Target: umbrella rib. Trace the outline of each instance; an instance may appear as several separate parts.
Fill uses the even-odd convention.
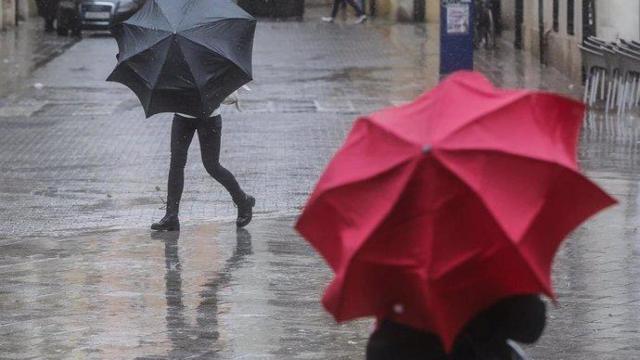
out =
[[[118,66],[125,66],[129,69],[143,82],[151,89],[152,89],[151,83],[134,68],[128,65],[130,64],[126,63],[122,63]]]
[[[354,259],[362,249],[362,245],[364,244],[366,239],[370,238],[373,233],[382,225],[382,220],[378,225],[374,226],[365,234],[364,239],[357,248],[352,251],[351,256],[348,257],[345,265],[345,269],[349,269]],[[393,210],[395,205],[404,192],[405,191],[399,191],[392,205],[382,214],[381,219],[386,219]],[[387,170],[387,172],[395,169],[413,160],[413,158],[409,158],[411,159],[406,160]],[[341,309],[344,301],[343,296],[341,296],[337,305],[337,309]],[[405,186],[410,180],[413,177],[408,175],[405,181]],[[414,166],[412,173],[415,172],[418,167]],[[344,283],[342,283],[340,288],[344,288]],[[346,273],[343,281],[346,281]],[[337,188],[331,189],[333,190]]]
[[[183,47],[180,41],[177,41],[178,45],[180,48],[190,73],[195,81],[195,84],[197,88],[200,99],[200,101],[203,105],[205,103],[203,93],[204,95],[204,93],[200,84],[199,83],[198,78],[192,68],[190,61],[187,56],[184,56],[185,52]],[[183,39],[190,41],[191,40],[184,37],[185,36],[180,36],[179,35],[178,40]]]
[[[458,133],[477,122],[494,113],[502,110],[506,106],[512,105],[515,102],[520,101],[532,94],[524,92],[513,99],[504,105],[498,108],[494,108],[483,112],[473,117],[467,122],[454,129],[443,137],[445,139]],[[411,142],[411,140],[396,132],[396,130],[391,126],[386,126],[381,123],[375,122],[376,125],[384,129],[397,137],[409,142]],[[437,146],[436,142],[443,141],[443,139],[441,139],[429,145],[435,148]]]
[[[193,4],[195,0],[187,0],[187,3],[186,3],[182,5],[182,9],[184,14],[187,14],[188,12],[189,7],[193,6]],[[181,28],[182,25],[187,17],[185,16],[183,16],[180,20],[176,27],[176,31]]]
[[[159,3],[157,0],[153,0],[153,2],[158,8],[159,12],[162,17],[171,28],[174,33],[177,31],[175,24],[171,22],[165,13],[163,8]]]
[[[137,56],[153,47],[157,45],[161,42],[166,40],[172,35],[169,33],[167,33],[167,36],[156,41],[151,44],[144,49],[137,52],[125,58],[121,59],[120,58],[120,62],[123,62],[133,57]]]
[[[124,22],[120,24],[121,27],[125,27],[129,26],[130,27],[134,27],[145,30],[146,31],[153,31],[167,33],[169,36],[173,33],[168,30],[153,28],[142,24],[134,23]]]
[[[165,21],[165,24],[172,28],[170,30],[174,31],[173,26],[165,14],[162,8],[157,1],[158,0],[149,0],[151,1],[147,1],[143,9],[144,9],[149,6],[149,7],[153,6],[157,7],[158,13],[160,14],[155,14],[156,16],[160,16],[163,18],[161,19]],[[158,30],[153,28],[148,28],[139,24],[134,23],[131,21],[136,21],[140,19],[128,19],[121,24],[123,24],[139,26],[143,28],[153,30]],[[170,31],[168,30],[163,30],[168,32]],[[146,21],[149,18],[145,18]]]
[[[567,164],[560,162],[555,159],[542,157],[537,154],[535,155],[529,155],[513,152],[509,152],[503,149],[487,146],[477,146],[472,148],[458,148],[440,147],[435,151],[446,152],[460,153],[467,152],[471,153],[480,152],[489,152],[511,157],[515,157],[530,160],[537,161],[560,166],[564,168],[572,170],[574,173],[577,170]]]
[[[181,37],[193,43],[203,47],[230,61],[248,76],[252,79],[252,74],[250,74],[238,64],[232,60],[223,55],[218,48],[213,48],[209,45],[197,40],[193,39],[183,32],[180,32]],[[224,18],[215,22],[218,23],[232,21],[238,21],[238,20],[251,22],[251,20],[244,18]],[[200,25],[188,30],[193,30],[204,26],[206,25]]]
[[[165,67],[166,65],[167,67],[167,62],[169,55],[170,50],[169,48],[166,52],[165,50],[164,58],[162,62],[163,63],[161,68],[156,78],[153,83],[152,83],[150,88],[151,90],[146,106],[149,107],[151,106],[154,94],[154,91],[161,76]]]
[[[348,183],[343,183],[328,187],[322,190],[324,192],[328,192],[353,183],[362,181],[378,176],[399,166],[411,160],[415,157],[414,154],[400,160],[396,163],[381,170],[377,173],[368,177],[357,179],[356,181]],[[365,121],[369,124],[375,126],[379,129],[385,131],[389,131],[385,127],[379,126],[375,123],[366,118],[360,121]],[[394,133],[388,132],[399,140],[405,142],[409,145],[418,147],[418,146],[410,142],[406,139],[398,136]],[[422,150],[419,148],[416,152],[416,156],[418,155],[422,156]],[[312,201],[313,199],[309,200]]]
[[[514,243],[522,239],[512,239],[508,234],[508,232],[500,222],[496,221],[499,227],[508,239],[510,239],[509,244],[514,247],[516,251],[523,261],[529,265],[528,269],[538,283],[545,291],[550,291],[544,284],[544,279],[541,279],[537,271],[533,271],[530,261],[526,257]],[[561,167],[575,173],[575,170],[568,168],[561,164],[552,161],[540,160],[529,158],[519,155],[507,153],[508,152],[497,150],[488,150],[507,156],[520,158],[548,163],[555,166]],[[434,158],[443,166],[453,174],[470,189],[474,188],[461,176],[444,161],[440,160],[436,153]],[[529,221],[525,229],[530,229],[536,218],[538,217],[543,207],[541,205],[536,211],[536,213]],[[488,213],[493,215],[493,213],[483,198],[475,195]],[[460,152],[462,151],[475,152],[475,150],[446,150],[444,151]],[[477,150],[480,151],[488,151],[486,150]]]
[[[219,22],[229,20],[243,20],[252,21],[252,18],[242,17],[216,17],[214,16],[209,19],[209,23],[214,22]],[[188,18],[188,16],[183,16],[176,27],[176,31],[180,32],[188,29],[181,29],[184,23]],[[189,7],[194,5],[193,4],[196,0],[187,0],[188,3],[183,5],[183,12],[188,15],[189,12]],[[203,25],[198,25],[190,29],[197,28]]]
[[[527,92],[522,92],[508,102],[501,106],[497,108],[493,108],[483,112],[473,117],[467,122],[456,128],[446,135],[444,139],[454,136],[469,127],[491,115],[498,112],[503,110],[506,107],[511,106],[520,101],[524,100],[532,95],[531,93]],[[443,139],[439,140],[443,142]]]

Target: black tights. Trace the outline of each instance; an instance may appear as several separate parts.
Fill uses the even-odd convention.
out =
[[[191,119],[176,114],[173,119],[171,137],[171,161],[168,181],[167,214],[178,214],[180,202],[184,186],[184,170],[187,160],[188,150],[195,132],[197,131],[201,149],[202,162],[207,172],[217,181],[225,187],[232,197],[233,201],[237,204],[244,199],[245,195],[232,173],[220,165],[219,161],[221,137],[222,118],[218,116],[205,119]]]

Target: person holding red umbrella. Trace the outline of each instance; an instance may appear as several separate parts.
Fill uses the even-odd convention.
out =
[[[585,109],[582,103],[553,94],[533,91],[498,89],[479,73],[460,72],[450,76],[434,89],[407,105],[383,110],[361,118],[356,122],[344,145],[336,154],[323,174],[296,224],[296,228],[325,259],[336,275],[323,296],[323,304],[338,322],[370,316],[381,321],[369,344],[369,359],[403,359],[397,353],[410,360],[434,352],[434,359],[509,359],[508,340],[534,342],[544,329],[545,311],[538,294],[554,298],[551,282],[551,268],[557,250],[569,233],[590,216],[616,202],[580,172],[577,162],[577,144]]]
[[[523,351],[513,341],[522,343],[531,344],[538,340],[542,334],[546,320],[546,306],[539,296],[533,295],[522,295],[508,298],[498,302],[477,316],[469,323],[458,337],[450,354],[446,352],[437,335],[423,331],[387,319],[379,320],[377,329],[369,338],[366,354],[366,360],[408,360],[412,359],[431,360],[516,360],[525,359]]]

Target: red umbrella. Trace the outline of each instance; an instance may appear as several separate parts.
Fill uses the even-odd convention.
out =
[[[324,256],[336,274],[322,302],[339,322],[366,316],[390,319],[438,334],[449,350],[461,329],[472,317],[498,300],[509,296],[543,293],[553,298],[550,274],[553,258],[563,239],[584,220],[616,201],[579,173],[576,159],[576,147],[585,109],[581,103],[551,94],[531,91],[497,89],[479,73],[461,72],[450,77],[439,86],[408,105],[384,110],[357,121],[343,146],[326,169],[296,225],[297,230]]]

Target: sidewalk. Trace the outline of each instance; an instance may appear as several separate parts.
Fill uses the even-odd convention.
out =
[[[27,82],[34,71],[44,66],[54,58],[62,53],[76,42],[76,38],[59,37],[54,34],[47,34],[43,32],[44,27],[40,18],[32,18],[22,22],[19,26],[6,31],[0,31],[0,85],[0,99],[14,93],[16,89],[23,89],[34,84]]]
[[[325,24],[309,17],[305,22],[260,22],[255,43],[255,78],[251,92],[242,94],[242,113],[225,107],[222,163],[236,174],[241,184],[258,198],[256,219],[245,233],[236,233],[231,221],[236,211],[224,189],[208,177],[200,163],[198,144],[194,141],[186,171],[186,183],[181,218],[186,225],[179,239],[148,234],[148,224],[162,216],[168,167],[170,115],[164,114],[146,120],[135,97],[122,86],[104,81],[115,63],[116,43],[109,37],[90,34],[41,67],[33,66],[7,88],[11,95],[0,100],[0,285],[0,357],[27,359],[111,358],[168,359],[362,359],[370,320],[336,327],[317,303],[330,274],[324,263],[290,228],[324,167],[358,115],[412,99],[438,82],[437,30],[433,27],[373,22],[358,27],[347,23]],[[555,276],[559,307],[550,306],[548,328],[541,342],[529,350],[536,360],[637,359],[640,316],[640,257],[636,241],[640,133],[632,119],[601,118],[596,114],[587,120],[579,157],[592,178],[621,200],[620,206],[597,217],[574,233],[557,260]],[[480,51],[476,57],[477,68],[502,86],[533,87],[579,96],[581,91],[555,70],[542,68],[529,55],[504,47],[494,52]],[[37,57],[25,46],[17,45],[15,63]],[[62,39],[58,49],[70,46]]]
[[[10,236],[22,236],[30,233],[110,227],[146,227],[152,220],[161,217],[168,162],[170,116],[165,114],[146,121],[134,95],[122,86],[104,81],[115,63],[116,44],[111,38],[93,35],[76,44],[21,83],[44,85],[42,89],[29,87],[16,91],[0,109],[3,131],[0,147],[2,169],[0,196],[5,211],[0,210],[1,229]],[[438,53],[435,29],[426,26],[370,24],[359,26],[344,24],[326,24],[310,20],[303,23],[261,23],[255,43],[255,79],[252,92],[242,95],[243,112],[226,109],[222,160],[239,178],[249,191],[259,195],[258,216],[294,215],[302,205],[317,176],[357,115],[408,101],[438,83]],[[570,86],[562,83],[563,76],[553,71],[542,71],[530,58],[507,49],[492,53],[480,53],[477,57],[478,67],[500,85],[534,87],[567,91]],[[183,219],[195,221],[232,218],[235,214],[227,195],[204,174],[195,144],[188,167]]]

